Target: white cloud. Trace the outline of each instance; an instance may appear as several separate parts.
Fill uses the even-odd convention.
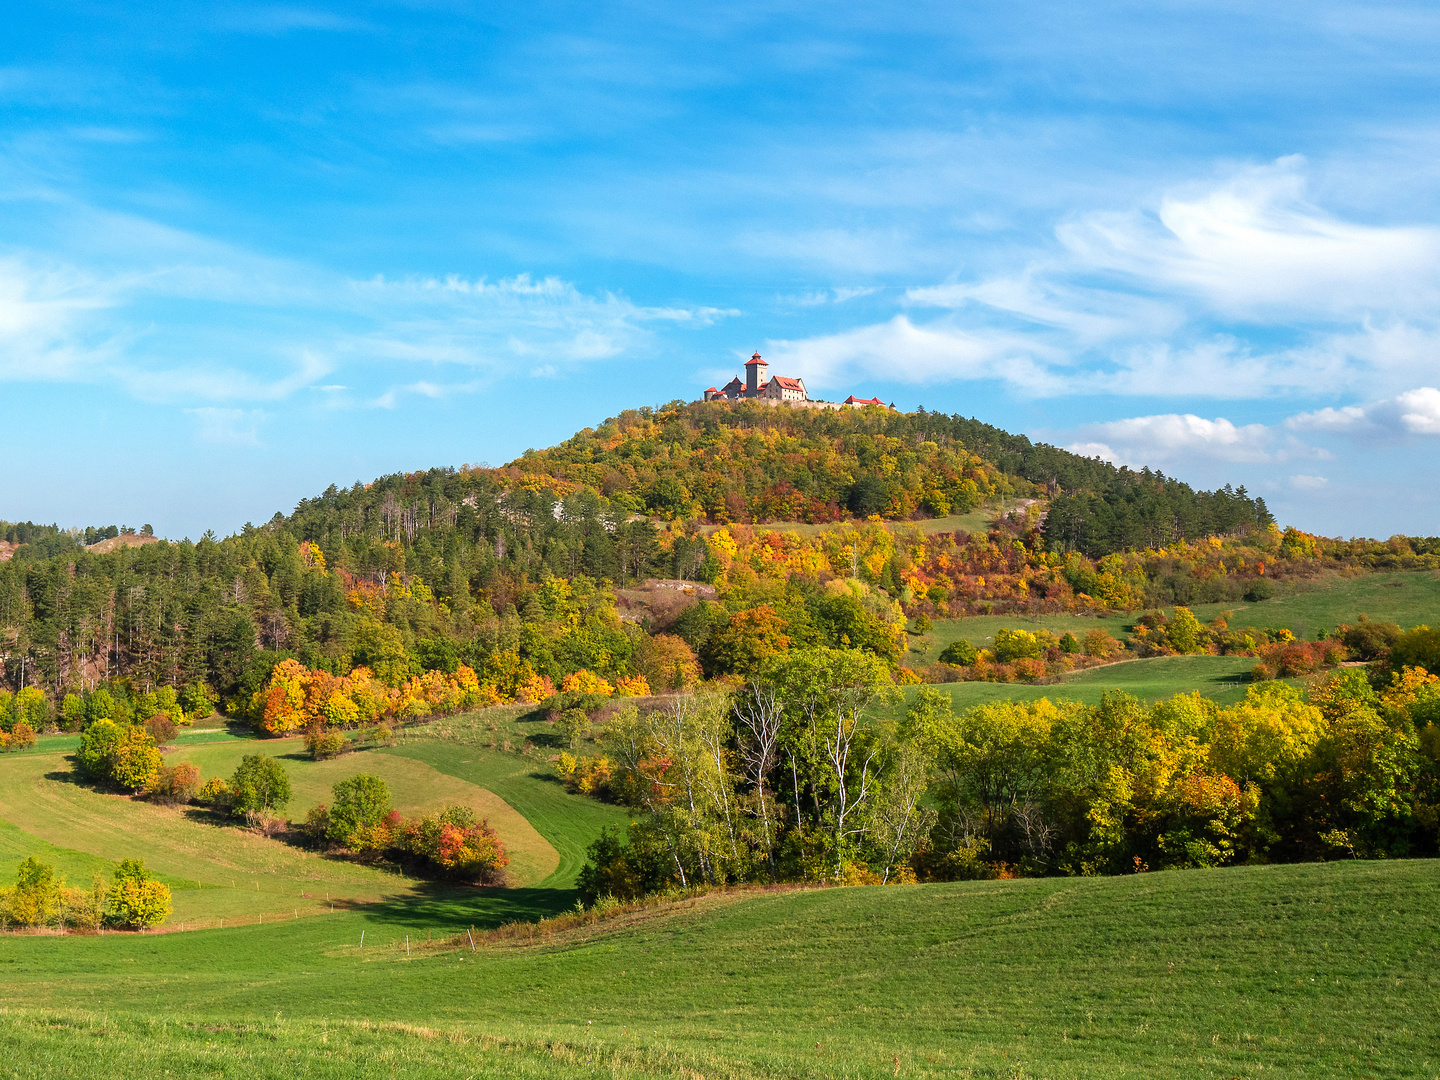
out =
[[[885,323],[827,336],[794,341],[768,341],[764,352],[774,370],[802,376],[809,386],[835,388],[857,379],[878,379],[911,383],[927,383],[963,378],[999,378],[1042,391],[1054,390],[1056,381],[1047,368],[1064,360],[1060,351],[1019,334],[987,330],[972,331],[940,321],[919,327],[902,314]]]
[[[904,336],[908,345],[895,377],[1004,379],[1033,393],[1077,392],[1162,397],[1243,398],[1402,389],[1434,370],[1440,347],[1440,229],[1426,224],[1371,224],[1342,219],[1309,201],[1305,162],[1289,157],[1271,165],[1241,170],[1222,182],[1164,191],[1146,207],[1090,213],[1056,227],[1057,248],[1035,256],[1021,272],[908,288],[902,302],[913,310],[944,309],[949,313],[934,320],[882,324],[786,345],[811,360],[815,379],[825,370],[884,369],[865,351],[883,339]],[[1019,368],[953,361],[956,340],[1003,342],[1005,353],[1026,358]],[[936,356],[922,355],[928,341]]]
[[[560,278],[525,275],[496,280],[458,277],[353,280],[293,261],[274,259],[132,215],[108,213],[60,199],[36,206],[38,218],[50,213],[72,258],[66,264],[17,249],[0,260],[0,380],[76,379],[114,384],[145,400],[219,404],[246,401],[277,401],[343,370],[345,385],[362,384],[361,396],[396,378],[396,365],[460,365],[493,380],[548,364],[558,371],[651,347],[656,326],[704,328],[739,313],[710,305],[646,307],[615,293],[588,294]]]
[[[1401,394],[1396,400],[1400,422],[1411,434],[1440,435],[1440,390],[1433,387],[1424,387]]]
[[[1290,484],[1294,489],[1304,492],[1313,492],[1325,489],[1330,482],[1328,478],[1316,475],[1298,474],[1289,477]]]
[[[1394,439],[1409,435],[1433,436],[1440,435],[1440,389],[1433,387],[1420,387],[1399,394],[1395,397],[1363,406],[1330,407],[1290,417],[1285,425],[1293,430],[1345,435],[1363,439]]]
[[[1255,463],[1279,460],[1284,452],[1274,449],[1275,435],[1262,423],[1238,426],[1223,417],[1211,420],[1191,414],[1166,414],[1131,418],[1086,426],[1080,430],[1081,439],[1067,448],[1085,456],[1098,456],[1115,463],[1135,466],[1186,463],[1199,459],[1214,461]]]
[[[1373,309],[1415,311],[1433,306],[1440,280],[1440,229],[1427,226],[1378,226],[1342,221],[1307,201],[1303,159],[1292,156],[1269,166],[1245,170],[1218,188],[1190,195],[1166,194],[1153,214],[1140,211],[1094,214],[1059,228],[1056,233],[1080,266],[1122,274],[1149,288],[1165,284],[1231,315],[1298,313],[1323,321],[1352,318]]]

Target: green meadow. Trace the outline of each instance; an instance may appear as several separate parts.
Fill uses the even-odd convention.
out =
[[[486,930],[570,911],[587,846],[605,826],[626,824],[625,811],[567,793],[546,760],[561,747],[551,725],[530,709],[503,706],[409,728],[397,744],[312,762],[297,739],[261,740],[222,727],[181,731],[166,761],[194,761],[205,776],[228,776],[246,753],[275,755],[292,777],[291,818],[328,799],[336,780],[363,771],[384,777],[396,808],[409,815],[463,802],[497,829],[511,857],[507,888],[476,888],[427,882],[241,829],[200,807],[166,808],[77,784],[68,760],[74,736],[44,736],[33,750],[0,756],[0,869],[35,854],[77,885],[139,856],[173,889],[174,913],[161,933],[92,935],[0,934],[0,1077],[226,1078],[631,1077],[1415,1077],[1440,1075],[1440,862],[1345,862],[1137,874],[1112,878],[1056,878],[840,889],[743,889],[668,902],[546,935],[486,939]],[[1194,689],[1223,702],[1243,696],[1250,658],[1180,657],[1113,663],[1046,686],[970,683],[946,685],[958,708],[1001,697],[1064,697],[1092,703],[1113,687],[1150,700]],[[1318,619],[1358,601],[1372,617],[1420,623],[1434,576],[1397,574],[1399,589],[1376,580],[1329,607],[1301,592],[1249,607],[1259,625],[1285,625],[1286,611]]]
[[[501,917],[475,898],[445,896],[418,903],[362,905],[328,916],[181,934],[6,938],[0,945],[0,1039],[10,1077],[58,1076],[371,1077],[561,1076],[666,1077],[1319,1077],[1434,1076],[1440,1069],[1440,866],[1432,862],[1344,863],[1144,874],[1108,879],[1050,879],[726,894],[699,898],[570,931],[546,943],[483,944],[474,952],[456,931]]]

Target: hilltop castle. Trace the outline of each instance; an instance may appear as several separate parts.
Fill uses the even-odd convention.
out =
[[[732,379],[723,389],[709,388],[704,392],[704,401],[719,400],[758,399],[776,401],[809,401],[802,379],[779,376],[767,376],[768,365],[757,351],[745,365],[745,380],[743,384],[738,377]]]
[[[880,406],[895,411],[893,403],[888,405],[877,397],[866,399],[852,395],[839,403],[810,399],[802,379],[775,375],[767,377],[768,364],[757,351],[745,365],[745,382],[735,377],[721,389],[710,387],[704,391],[703,400],[708,401],[755,399],[775,403],[784,403],[796,408],[819,409],[837,409],[862,406]]]

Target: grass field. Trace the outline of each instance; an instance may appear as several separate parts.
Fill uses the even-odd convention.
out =
[[[175,890],[174,933],[90,937],[0,934],[0,1077],[224,1078],[695,1077],[1400,1077],[1440,1075],[1440,862],[1343,863],[1148,874],[1108,879],[1042,879],[854,889],[754,891],[699,897],[540,940],[456,946],[454,935],[569,909],[586,847],[602,827],[627,821],[624,811],[566,793],[544,759],[559,746],[551,726],[534,711],[510,706],[412,727],[397,745],[313,763],[294,740],[256,740],[221,729],[184,731],[166,759],[195,761],[206,775],[227,775],[246,752],[277,755],[292,776],[298,818],[342,776],[364,771],[385,777],[398,808],[409,814],[461,801],[486,814],[511,848],[514,888],[482,889],[427,883],[250,834],[197,808],[166,809],[77,785],[64,758],[73,737],[44,737],[33,751],[0,757],[0,868],[35,853],[79,884],[128,856],[142,856]],[[1113,685],[1148,699],[1195,687],[1224,701],[1243,693],[1247,659],[1186,657],[1124,663],[1081,673],[1054,687],[959,683],[947,687],[960,706],[1004,696],[1093,699]]]
[[[1222,704],[1232,704],[1243,698],[1249,685],[1248,673],[1255,663],[1254,658],[1236,657],[1180,656],[1127,661],[1090,669],[1067,676],[1057,683],[1046,685],[1009,684],[978,682],[939,684],[935,688],[949,694],[957,710],[1000,699],[1033,700],[1046,696],[1053,701],[1062,699],[1097,704],[1106,690],[1118,689],[1149,702],[1195,691]],[[913,699],[915,688],[907,688],[907,699]]]
[[[0,941],[0,1040],[9,1076],[220,1077],[558,1076],[787,1077],[1391,1077],[1434,1076],[1440,1067],[1440,863],[1415,861],[1172,872],[1106,879],[1050,879],[714,896],[576,931],[553,943],[429,949],[417,945],[427,928],[436,939],[463,926],[469,913],[439,903],[404,911],[357,911],[266,926],[156,936],[12,937]]]
[[[1422,624],[1440,624],[1440,574],[1429,572],[1371,574],[1355,577],[1331,577],[1286,589],[1272,599],[1255,603],[1200,604],[1191,609],[1204,623],[1224,614],[1232,627],[1286,627],[1297,636],[1311,641],[1320,630],[1333,630],[1342,623],[1354,623],[1362,612],[1377,621],[1394,621],[1406,629]],[[933,662],[948,644],[961,638],[982,647],[993,643],[995,633],[1002,628],[1072,632],[1079,636],[1098,626],[1122,641],[1135,623],[1135,614],[1111,614],[1092,616],[1062,614],[1036,616],[1018,614],[936,620],[928,634],[911,636],[909,658],[912,664]]]
[[[200,807],[169,808],[99,791],[78,782],[65,756],[75,737],[43,737],[33,751],[0,757],[0,865],[10,866],[31,854],[49,862],[73,884],[88,884],[95,873],[109,875],[121,858],[140,857],[173,889],[174,911],[170,925],[189,928],[330,914],[332,907],[432,902],[447,894],[489,921],[551,914],[573,903],[572,886],[588,844],[604,825],[627,820],[620,810],[566,794],[543,759],[425,735],[422,727],[392,748],[363,751],[316,763],[303,754],[299,740],[255,740],[218,730],[185,732],[166,762],[193,761],[205,776],[228,776],[247,752],[276,756],[288,770],[294,794],[286,814],[301,821],[310,807],[328,800],[336,780],[364,771],[385,779],[396,808],[410,816],[458,803],[472,807],[498,831],[511,859],[506,875],[513,888],[482,890],[438,886],[250,833]]]

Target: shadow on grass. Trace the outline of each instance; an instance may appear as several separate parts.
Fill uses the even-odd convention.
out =
[[[573,908],[579,894],[574,890],[469,886],[446,882],[418,883],[406,896],[371,901],[335,900],[335,908],[361,914],[380,922],[396,926],[464,927],[473,925],[477,930],[488,930],[510,922],[532,922],[555,916]]]

